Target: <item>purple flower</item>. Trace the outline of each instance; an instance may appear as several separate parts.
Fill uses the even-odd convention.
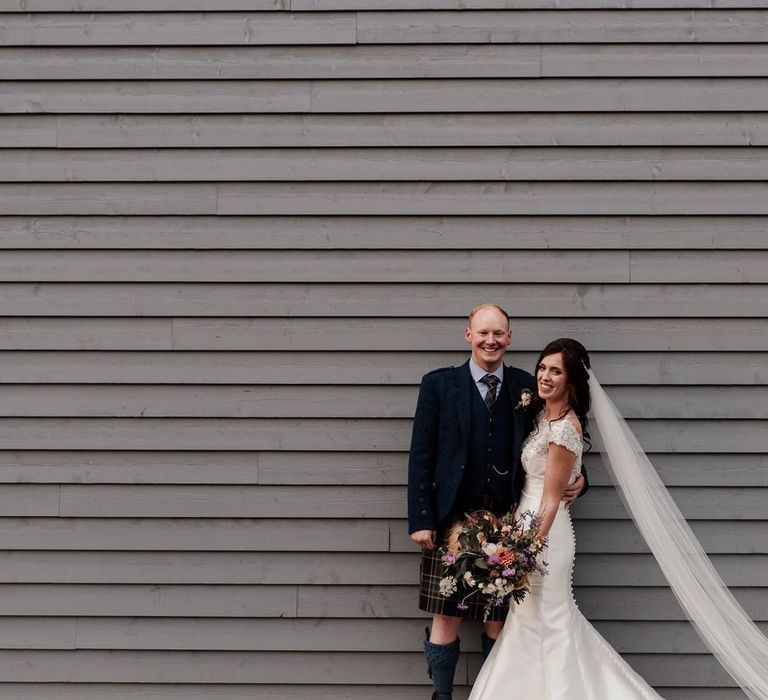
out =
[[[515,569],[509,568],[507,568],[502,571],[502,576],[507,577],[507,578],[515,575]]]
[[[499,556],[495,554],[493,554],[487,558],[487,563],[493,565],[497,565],[501,563],[501,560]]]
[[[463,603],[459,603],[457,606],[457,609],[463,611],[465,611],[469,609],[469,606]]]
[[[455,562],[455,558],[453,555],[449,554],[445,554],[442,558],[442,562],[448,565],[452,564]]]

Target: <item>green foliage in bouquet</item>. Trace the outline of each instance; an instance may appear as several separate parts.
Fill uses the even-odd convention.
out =
[[[440,594],[450,596],[459,591],[460,601],[458,606],[461,611],[468,608],[467,601],[473,596],[480,596],[484,603],[484,619],[488,618],[494,606],[506,605],[511,599],[518,603],[522,602],[530,590],[530,576],[537,571],[544,576],[547,565],[542,558],[542,554],[547,545],[546,539],[540,537],[540,519],[532,511],[526,511],[516,518],[512,510],[501,518],[487,511],[475,511],[453,526],[450,531],[445,546],[440,549],[444,577],[440,580]]]

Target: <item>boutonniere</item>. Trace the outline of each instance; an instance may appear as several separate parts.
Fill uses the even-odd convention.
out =
[[[520,395],[520,399],[516,406],[515,405],[515,410],[522,408],[528,407],[530,405],[532,398],[532,392],[528,389],[524,389]]]

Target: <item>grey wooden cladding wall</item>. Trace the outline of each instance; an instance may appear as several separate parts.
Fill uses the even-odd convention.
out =
[[[64,115],[53,117],[42,115],[0,115],[0,147],[128,148],[171,147],[293,147],[470,146],[540,146],[551,144],[562,146],[765,146],[768,142],[768,116],[760,112],[680,114],[676,113],[532,114],[507,112],[495,114],[392,114],[234,115]]]
[[[417,557],[406,535],[404,500],[410,420],[419,379],[426,369],[464,361],[463,316],[474,304],[491,299],[508,306],[515,320],[510,362],[529,369],[546,341],[567,334],[586,341],[597,370],[735,595],[764,629],[768,619],[768,521],[766,264],[768,260],[768,4],[759,0],[126,0],[0,0],[0,645],[0,697],[20,700],[318,698],[414,699],[428,696],[419,643],[424,617],[416,608]],[[586,459],[594,489],[574,510],[579,547],[575,579],[580,606],[601,631],[668,700],[733,700],[743,697],[697,641],[611,486],[596,448]],[[458,676],[463,699],[479,664],[477,637],[468,629]]]
[[[707,44],[662,46],[630,45],[604,46],[543,45],[539,47],[509,44],[393,46],[372,44],[349,46],[273,47],[206,47],[184,48],[126,47],[0,48],[3,65],[1,79],[156,79],[411,78],[481,78],[611,76],[672,76],[690,77],[745,76],[764,77],[767,73],[765,48],[758,44]]]

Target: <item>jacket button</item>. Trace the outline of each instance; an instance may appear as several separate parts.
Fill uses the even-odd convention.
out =
[[[419,490],[423,491],[424,489],[424,485],[422,484],[419,485]]]
[[[420,503],[424,503],[425,499],[422,497],[421,497],[418,499]]]
[[[421,511],[421,515],[424,516],[426,516],[428,513],[428,511],[424,509],[424,510]]]
[[[431,487],[433,491],[437,490],[438,485],[437,482],[433,482]]]
[[[464,470],[465,466],[463,463],[460,467],[460,470]]]

